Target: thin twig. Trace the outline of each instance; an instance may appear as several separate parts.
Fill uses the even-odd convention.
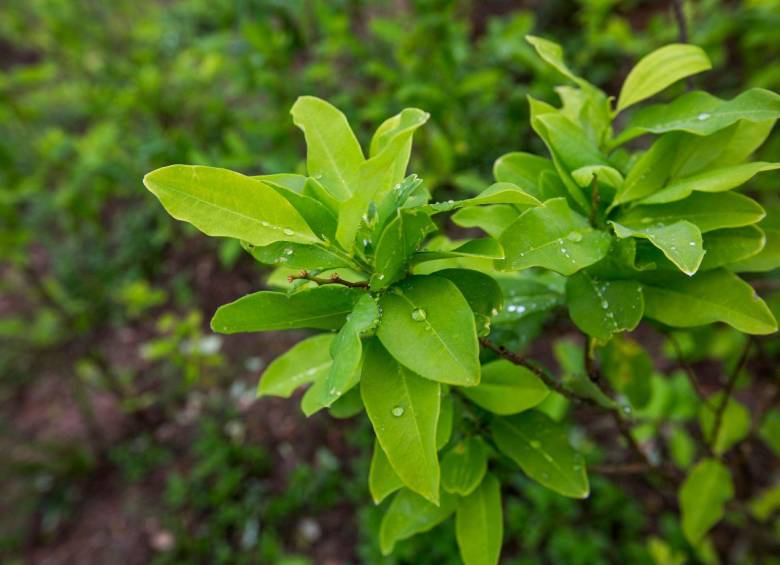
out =
[[[688,27],[682,0],[672,0],[671,2],[672,8],[678,29],[678,36],[679,42],[685,44],[689,42]],[[692,78],[688,77],[686,80],[686,90],[690,91],[694,87]]]
[[[485,338],[480,338],[480,343],[486,348],[492,351],[497,355],[509,361],[514,364],[528,368],[549,387],[564,396],[578,403],[586,404],[600,411],[609,414],[615,423],[620,433],[625,439],[629,447],[635,454],[648,468],[660,471],[664,477],[672,481],[676,480],[669,470],[653,464],[649,457],[641,447],[631,433],[631,424],[617,404],[613,409],[603,406],[589,398],[580,396],[568,389],[542,369],[531,362],[523,356],[508,350],[503,346],[498,345]],[[592,370],[596,372],[594,376],[597,381],[603,380],[596,366],[591,366]]]
[[[732,393],[738,377],[745,365],[748,359],[752,341],[748,339],[740,357],[730,376],[725,388],[723,392],[723,396],[716,410],[713,427],[708,441],[709,445],[714,449],[722,422],[724,413]]]
[[[628,463],[605,465],[592,465],[588,466],[588,470],[598,474],[613,475],[638,474],[644,473],[653,469],[643,462],[634,462],[632,463]]]
[[[597,175],[593,174],[591,186],[591,204],[590,217],[589,219],[591,226],[596,227],[597,214],[600,203],[600,194],[598,188]]]
[[[480,343],[486,348],[492,351],[497,355],[507,360],[516,365],[524,367],[530,370],[550,388],[554,390],[563,396],[575,402],[582,403],[587,403],[598,406],[595,402],[590,399],[579,396],[565,387],[558,381],[549,375],[542,369],[531,362],[521,355],[508,350],[504,346],[500,346],[495,344],[486,338],[480,338]]]
[[[682,369],[686,374],[697,395],[699,396],[700,400],[710,408],[714,410],[715,406],[710,401],[702,388],[699,380],[693,368],[685,361],[683,352],[678,340],[672,333],[667,333],[666,336],[672,344],[677,360],[678,367]]]
[[[369,283],[365,281],[359,281],[355,282],[346,280],[341,278],[338,273],[334,273],[327,278],[320,278],[309,274],[307,270],[303,270],[297,275],[292,275],[288,276],[288,281],[292,282],[296,280],[305,280],[317,283],[319,285],[337,284],[353,288],[369,288]]]

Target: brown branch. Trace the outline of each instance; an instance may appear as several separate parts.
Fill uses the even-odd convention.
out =
[[[652,470],[653,469],[643,462],[636,462],[632,463],[613,464],[595,465],[588,466],[588,470],[598,474],[611,475],[641,474]]]
[[[598,188],[597,175],[593,174],[591,186],[591,207],[589,221],[592,227],[597,227],[596,223],[597,217],[598,208],[600,203],[600,194]]]
[[[684,371],[700,400],[710,408],[714,410],[715,408],[707,397],[702,388],[699,380],[693,368],[685,361],[682,349],[676,337],[671,333],[667,333],[666,336],[672,344],[677,360],[678,367]]]
[[[752,342],[749,337],[739,359],[730,376],[723,393],[723,397],[716,409],[713,427],[708,440],[709,445],[714,449],[722,422],[724,413],[736,383],[738,377],[745,365],[748,359]]]
[[[565,387],[545,371],[528,360],[524,356],[508,350],[503,346],[496,345],[488,339],[483,337],[479,341],[484,347],[492,351],[498,356],[507,360],[516,365],[524,367],[530,370],[550,388],[554,390],[563,396],[575,402],[582,403],[587,403],[595,406],[599,405],[590,399],[579,396]]]
[[[678,481],[673,473],[667,468],[654,464],[632,435],[630,422],[625,416],[619,406],[608,408],[601,405],[589,398],[580,396],[565,387],[557,380],[552,377],[544,370],[531,362],[523,356],[508,350],[504,346],[498,345],[485,338],[480,338],[480,343],[500,357],[530,370],[544,382],[547,386],[569,399],[577,403],[586,404],[600,411],[610,415],[631,450],[646,468],[659,471],[663,477],[674,482]],[[596,367],[590,364],[590,368],[594,371],[595,382],[602,380],[601,375]]]
[[[683,0],[672,0],[671,3],[673,12],[678,28],[678,36],[679,42],[685,44],[689,42],[688,26],[684,11]],[[686,80],[686,90],[691,91],[694,86],[692,78],[688,77]]]
[[[359,281],[355,282],[346,280],[341,278],[338,273],[334,273],[327,278],[321,278],[311,275],[307,270],[303,270],[297,275],[292,275],[288,276],[288,281],[291,283],[296,280],[305,280],[317,283],[319,285],[337,284],[352,288],[368,288],[370,284],[366,281]]]

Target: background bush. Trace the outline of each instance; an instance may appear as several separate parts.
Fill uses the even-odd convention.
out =
[[[287,112],[300,93],[320,95],[345,110],[365,143],[369,126],[409,105],[424,108],[433,116],[417,139],[414,168],[439,195],[480,191],[489,182],[494,158],[510,150],[542,151],[529,132],[527,94],[550,100],[555,80],[522,39],[530,31],[563,43],[572,64],[596,83],[615,91],[634,59],[679,37],[671,6],[661,2],[597,0],[510,3],[421,0],[404,2],[240,0],[116,1],[6,0],[0,20],[0,341],[0,442],[8,458],[0,470],[6,494],[0,504],[0,553],[3,557],[103,562],[119,556],[126,562],[169,561],[268,562],[381,561],[374,536],[380,513],[366,506],[365,478],[370,447],[364,426],[320,417],[304,427],[296,402],[252,401],[258,371],[303,334],[243,337],[222,342],[204,324],[217,305],[263,285],[266,274],[234,243],[215,243],[170,220],[140,184],[144,172],[171,163],[209,164],[255,174],[302,169],[303,144]],[[640,562],[690,554],[673,516],[650,488],[630,478],[594,481],[594,495],[585,504],[569,502],[524,481],[506,508],[510,562]],[[725,99],[752,85],[780,91],[780,4],[775,0],[732,2],[706,0],[685,4],[689,40],[705,48],[716,69],[695,81]],[[684,357],[704,373],[719,361],[731,362],[741,349],[737,334],[721,329],[681,333]],[[438,530],[400,546],[394,560],[414,563],[424,550],[434,563],[456,560],[450,531]],[[777,209],[776,176],[767,175],[751,185],[766,207]],[[758,287],[778,311],[777,278],[768,277]],[[777,363],[778,343],[770,338],[761,346],[767,370]],[[780,161],[780,136],[775,135],[759,158]],[[673,365],[675,353],[657,347],[656,365]],[[750,536],[749,529],[738,524],[723,535]],[[567,324],[553,320],[554,336],[566,337]],[[723,558],[738,540],[717,545]]]

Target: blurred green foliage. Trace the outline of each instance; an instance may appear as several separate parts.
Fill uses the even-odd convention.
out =
[[[355,476],[365,476],[365,437],[357,427],[352,442],[359,455],[352,462],[303,464],[272,489],[268,484],[274,454],[235,435],[242,418],[231,409],[219,409],[194,423],[193,442],[179,451],[156,440],[152,431],[181,411],[203,385],[230,399],[229,381],[244,369],[256,374],[263,351],[228,357],[205,331],[202,322],[231,276],[222,267],[245,263],[244,281],[258,282],[238,247],[221,243],[221,265],[203,264],[213,245],[168,218],[141,186],[142,173],[170,163],[205,164],[259,174],[301,169],[302,139],[294,132],[287,110],[300,94],[318,95],[343,108],[365,142],[368,125],[409,105],[427,110],[433,117],[416,142],[417,170],[432,190],[471,192],[485,188],[494,158],[510,150],[541,151],[529,133],[526,94],[551,100],[555,80],[522,39],[529,31],[562,42],[575,69],[585,69],[595,83],[613,92],[633,59],[679,36],[669,3],[646,0],[523,1],[517,9],[499,1],[417,0],[390,3],[377,0],[113,0],[4,0],[0,24],[0,360],[3,445],[26,444],[27,452],[1,470],[17,512],[0,520],[0,555],[17,556],[26,546],[51,542],[77,510],[90,478],[107,460],[129,484],[159,472],[166,474],[161,521],[176,541],[160,555],[160,562],[234,562],[249,551],[263,562],[300,562],[290,555],[290,525],[333,505],[367,501],[364,484],[343,485],[342,467],[356,466]],[[559,562],[642,562],[670,558],[686,546],[666,525],[648,545],[646,522],[639,507],[620,489],[598,480],[592,501],[581,507],[523,481],[508,507],[507,538],[517,540],[512,563]],[[685,3],[689,40],[705,48],[717,70],[697,81],[724,98],[753,85],[780,91],[780,0],[703,0]],[[16,405],[22,391],[49,377],[53,365],[76,399],[109,392],[132,418],[131,436],[96,454],[83,445],[38,443],[15,431]],[[451,532],[439,529],[399,546],[398,562],[413,562],[423,547],[437,563],[455,559]],[[374,541],[381,510],[367,507],[359,511],[356,555],[365,563],[383,562]],[[738,351],[723,335],[690,332],[680,336],[687,355],[707,348],[717,355]],[[780,135],[761,154],[763,160],[780,161]],[[134,335],[131,359],[116,355],[127,332]],[[151,407],[158,409],[151,421],[142,414]],[[778,205],[764,192],[767,205]]]

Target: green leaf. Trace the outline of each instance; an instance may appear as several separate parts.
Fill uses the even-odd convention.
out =
[[[361,413],[364,409],[360,393],[359,386],[352,388],[332,404],[329,408],[329,413],[333,418],[340,419],[346,419],[351,418]]]
[[[752,256],[743,259],[728,267],[735,272],[768,272],[780,267],[780,229],[768,227],[763,227],[762,229],[765,235],[765,243],[760,252]]]
[[[316,180],[305,177],[300,177],[304,179],[302,189],[296,190],[300,184],[299,178],[291,179],[289,177],[298,177],[298,175],[280,175],[255,176],[251,178],[263,181],[288,201],[300,214],[315,233],[319,234],[320,239],[332,241],[335,237],[337,222],[336,216],[331,209],[316,198],[303,193],[307,186],[316,185]],[[279,177],[284,177],[284,182],[287,186],[279,182]]]
[[[667,225],[651,225],[641,229],[632,229],[615,222],[610,222],[619,238],[635,237],[647,239],[656,247],[661,250],[666,257],[683,272],[688,275],[692,275],[697,272],[705,254],[703,247],[702,234],[697,226],[685,220],[681,220]]]
[[[565,388],[573,392],[578,396],[592,400],[602,407],[612,410],[618,408],[617,403],[603,392],[591,379],[587,373],[584,361],[584,352],[582,347],[567,339],[561,339],[555,342],[553,349],[556,360],[563,371],[560,381]]]
[[[322,400],[323,405],[328,407],[358,383],[360,379],[363,350],[362,338],[367,335],[375,328],[379,321],[379,313],[378,306],[374,298],[368,294],[363,294],[357,302],[352,312],[347,316],[347,320],[333,341],[331,347],[331,355],[333,359],[333,363],[327,375]]]
[[[514,206],[508,205],[493,205],[484,207],[465,208],[457,211],[451,218],[456,225],[467,228],[479,228],[493,238],[498,239],[501,235],[519,216],[519,211]]]
[[[510,204],[522,207],[533,206],[537,206],[542,203],[535,197],[514,184],[506,182],[497,182],[492,185],[475,197],[463,200],[456,201],[452,200],[446,202],[434,203],[426,207],[433,213],[443,212],[471,206],[495,204]]]
[[[326,384],[325,383],[325,375],[317,380],[307,389],[302,398],[300,404],[301,409],[305,416],[309,417],[326,407],[322,403]]]
[[[657,139],[649,149],[643,153],[629,171],[622,186],[618,191],[610,207],[640,199],[654,193],[662,188],[666,183],[671,173],[674,163],[679,157],[679,148],[683,139],[681,135],[672,132]]]
[[[473,492],[480,484],[487,470],[487,448],[482,439],[478,437],[472,436],[460,441],[449,450],[442,460],[441,465],[441,474],[442,488],[449,493],[467,496]]]
[[[554,164],[549,160],[532,154],[520,152],[512,152],[504,155],[494,162],[493,173],[496,181],[513,183],[539,200],[544,200],[543,194],[540,183],[540,175],[546,171],[555,174]]]
[[[569,69],[564,60],[564,55],[562,47],[558,44],[549,40],[536,36],[528,35],[525,38],[527,42],[531,44],[542,59],[565,77],[574,82],[579,83],[584,83],[585,81],[577,76]]]
[[[670,224],[686,220],[696,225],[702,233],[717,229],[746,226],[760,221],[765,215],[763,208],[753,200],[742,194],[728,193],[695,193],[685,199],[664,205],[639,205],[617,216],[616,222],[632,229],[642,229],[654,224]]]
[[[269,364],[262,376],[258,386],[258,397],[265,396],[275,396],[288,398],[299,386],[313,382],[325,376],[331,367],[330,345],[334,338],[333,334],[321,334],[303,340]]]
[[[410,211],[399,209],[395,217],[385,228],[377,245],[374,256],[374,267],[375,273],[371,278],[371,290],[378,290],[386,288],[404,276],[411,257],[429,233],[435,230],[435,225],[424,211]]]
[[[350,263],[344,258],[333,250],[316,245],[309,245],[287,242],[276,242],[269,245],[260,247],[242,242],[243,247],[259,262],[271,265],[279,265],[294,269],[321,270],[351,267]]]
[[[750,501],[749,506],[751,514],[759,521],[764,522],[768,520],[780,510],[780,483],[763,490],[755,497]]]
[[[262,182],[229,170],[202,166],[172,165],[148,173],[144,178],[144,184],[160,201],[171,216],[190,223],[207,235],[236,238],[260,246],[280,241],[288,241],[302,243],[316,243],[320,241],[296,209],[270,186]]]
[[[674,327],[692,327],[720,321],[724,322],[745,333],[752,334],[768,334],[777,330],[777,324],[768,307],[755,293],[751,286],[722,268],[710,271],[702,272],[692,277],[668,274],[647,274],[642,277],[646,316]]]
[[[568,279],[566,287],[567,302],[571,319],[582,331],[598,339],[606,341],[614,334],[635,329],[642,317],[644,309],[644,304],[641,285],[635,281],[625,280],[602,280],[582,271]]]
[[[601,361],[602,371],[614,388],[619,392],[626,395],[633,406],[639,408],[645,406],[649,401],[652,395],[651,380],[654,368],[652,360],[649,355],[638,342],[626,336],[614,336],[605,347],[599,350]]]
[[[442,397],[441,408],[439,417],[439,421],[437,425],[437,436],[436,440],[437,450],[442,449],[449,441],[452,435],[454,420],[454,409],[452,396],[448,394]]]
[[[302,96],[297,99],[291,110],[295,125],[303,131],[307,145],[307,173],[316,179],[332,194],[339,200],[346,200],[357,188],[358,171],[364,160],[362,150],[343,113],[326,101],[310,96]]]
[[[384,294],[379,301],[383,317],[376,334],[387,350],[401,363],[425,378],[445,383],[463,386],[472,386],[478,384],[480,375],[479,352],[474,317],[468,303],[455,285],[446,279],[433,275],[411,277]]]
[[[544,278],[537,277],[534,273],[531,277],[525,275],[532,271],[526,271],[509,277],[500,277],[498,281],[505,298],[504,309],[492,320],[496,324],[511,323],[539,312],[546,312],[564,303],[564,291],[565,279],[549,270]]]
[[[417,375],[395,361],[378,342],[373,341],[367,345],[360,388],[364,404],[378,441],[395,471],[407,487],[435,503],[439,504],[439,488],[440,474],[436,443],[436,431],[440,408],[440,385]]]
[[[455,510],[457,503],[457,498],[447,493],[442,493],[440,505],[435,505],[411,491],[404,489],[396,494],[382,520],[380,528],[380,548],[383,555],[389,555],[393,550],[397,542],[408,538],[416,534],[428,531],[451,516]]]
[[[746,407],[733,398],[729,398],[722,415],[717,437],[713,439],[716,416],[715,410],[720,408],[723,398],[723,393],[719,392],[708,397],[709,404],[702,404],[699,411],[699,423],[703,436],[713,447],[713,451],[718,455],[722,455],[734,445],[745,438],[749,434],[752,422],[750,413]]]
[[[335,285],[326,285],[289,294],[278,292],[262,291],[247,295],[218,309],[211,320],[211,327],[213,331],[226,334],[302,328],[327,329],[336,329],[341,326],[359,298],[365,293],[359,289]]]
[[[755,226],[748,226],[741,228],[727,229],[711,231],[704,236],[703,243],[706,254],[700,268],[704,270],[708,270],[726,265],[732,270],[741,271],[746,259],[755,257],[765,246],[770,244],[763,230]],[[780,257],[780,249],[775,253]]]
[[[667,104],[660,104],[649,106],[638,111],[632,116],[623,132],[615,140],[613,145],[618,145],[646,133],[660,134],[671,131],[683,131],[703,136],[710,135],[741,120],[757,123],[770,121],[780,118],[780,95],[771,91],[759,88],[752,88],[727,101],[722,100],[706,92],[696,91],[686,93]]]
[[[525,474],[542,485],[565,496],[576,498],[585,498],[590,494],[584,459],[569,443],[566,428],[537,411],[530,411],[512,416],[496,418],[491,425],[492,435],[499,449],[519,465]]]
[[[775,409],[767,412],[764,417],[759,430],[759,434],[766,444],[774,451],[775,455],[780,456],[780,410]]]
[[[587,187],[591,185],[595,176],[599,182],[618,190],[622,188],[624,181],[622,174],[613,167],[601,165],[595,165],[593,166],[585,166],[571,172],[571,176],[578,186],[583,187]]]
[[[337,230],[337,241],[348,251],[352,249],[362,219],[367,212],[371,202],[379,203],[395,187],[400,188],[400,183],[404,178],[410,155],[414,131],[428,121],[429,114],[415,108],[408,108],[381,125],[372,143],[371,158],[360,165],[355,188],[352,195],[343,203],[339,211],[339,222]]]
[[[445,278],[454,284],[465,298],[473,312],[487,316],[495,315],[502,307],[503,302],[502,291],[495,279],[481,272],[468,269],[444,269],[435,272],[435,276]]]
[[[610,165],[597,146],[587,135],[581,127],[557,110],[545,108],[539,110],[539,101],[532,101],[532,117],[531,121],[533,128],[546,144],[551,155],[559,175],[574,202],[583,210],[588,210],[590,206],[581,189],[570,176],[571,172],[585,167]]]
[[[378,504],[388,496],[403,487],[403,483],[396,473],[393,469],[385,453],[375,439],[374,446],[369,472],[369,490],[375,504]]]
[[[595,144],[600,147],[611,134],[612,113],[611,108],[611,99],[606,96],[604,92],[590,84],[582,81],[579,88],[567,86],[557,86],[555,89],[563,104],[561,112],[582,127],[588,138]]]
[[[698,463],[690,472],[681,487],[679,493],[679,499],[682,517],[682,529],[687,539],[693,546],[697,546],[707,532],[723,517],[726,503],[734,497],[734,489],[730,473],[726,467],[714,459],[705,459]]]
[[[503,516],[499,481],[491,474],[487,474],[479,487],[467,496],[459,500],[456,515],[456,537],[461,556],[465,565],[496,565],[499,561],[503,537]]]
[[[626,108],[656,94],[679,80],[711,68],[711,64],[705,52],[699,47],[686,44],[671,44],[658,49],[642,58],[629,73],[624,82],[618,99],[616,112],[620,112]]]
[[[566,275],[571,275],[579,270],[600,260],[606,253],[610,244],[610,238],[608,234],[593,229],[584,217],[571,210],[563,198],[550,199],[542,206],[530,209],[525,212],[501,234],[500,241],[507,257],[497,263],[501,269],[516,270],[537,266],[544,267]]]
[[[527,368],[515,365],[505,360],[495,360],[483,366],[480,384],[475,387],[463,389],[459,392],[476,404],[488,411],[501,415],[515,414],[530,409],[541,403],[548,396],[549,391],[545,384],[531,371]]]
[[[721,192],[730,190],[743,184],[760,172],[774,170],[780,168],[780,163],[755,162],[708,170],[685,178],[677,179],[661,190],[641,200],[641,204],[658,204],[676,201],[687,197],[695,191],[704,192]]]
[[[412,263],[416,265],[423,262],[441,259],[465,257],[468,258],[503,259],[504,255],[503,250],[500,245],[495,239],[489,238],[479,238],[466,241],[465,243],[452,247],[448,239],[446,245],[437,245],[433,246],[429,245],[425,250],[414,254],[411,259]]]

